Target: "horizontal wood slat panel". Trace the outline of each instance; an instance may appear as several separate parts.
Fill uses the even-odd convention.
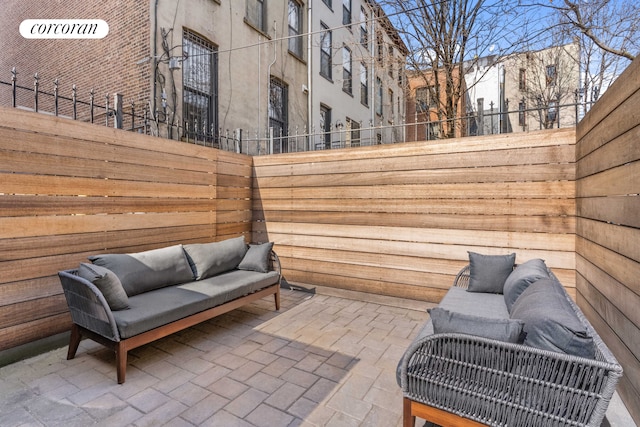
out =
[[[592,242],[581,236],[577,236],[576,245],[576,254],[583,257],[588,260],[618,281],[618,282],[623,283],[636,293],[640,295],[640,283],[637,279],[640,273],[640,263],[627,258],[624,256]]]
[[[4,305],[0,307],[0,330],[10,327],[46,318],[53,315],[66,314],[68,310],[64,295],[60,294],[53,296],[40,298],[26,301],[20,303]]]
[[[545,199],[523,199],[519,200],[487,199],[446,200],[440,199],[403,199],[397,203],[391,202],[387,199],[324,199],[321,204],[314,200],[302,199],[258,199],[253,201],[253,209],[258,209],[282,211],[318,211],[349,212],[390,213],[399,214],[403,213],[477,215],[514,215],[523,216],[527,215],[538,216],[556,216],[575,215],[575,199],[556,199],[551,203]]]
[[[575,157],[573,145],[559,146],[515,149],[500,151],[491,146],[492,150],[488,150],[464,153],[457,152],[427,156],[398,157],[397,152],[392,156],[375,160],[375,170],[384,171],[397,170],[444,169],[501,166],[518,166],[536,164],[563,163],[572,163]],[[303,161],[297,164],[293,163],[279,165],[265,166],[260,168],[256,167],[256,177],[260,179],[269,176],[328,175],[338,173],[350,173],[371,172],[372,166],[372,159],[346,160],[338,160],[332,163],[324,162],[309,162],[304,156],[299,156]]]
[[[50,134],[36,133],[29,130],[18,131],[4,127],[0,137],[0,150],[14,151],[28,154],[33,153],[54,156],[70,161],[74,160],[74,153],[83,153],[82,158],[88,161],[101,161],[110,163],[135,164],[161,169],[191,171],[215,174],[216,170],[216,152],[209,149],[193,149],[192,145],[172,143],[183,149],[171,152],[155,149],[164,146],[165,150],[169,148],[164,140],[158,147],[143,147],[149,144],[135,145],[123,145],[124,141],[109,140],[108,142],[99,141],[94,138],[100,134],[91,135],[84,139],[80,139],[76,136],[70,138]],[[195,158],[196,153],[200,156]]]
[[[602,119],[598,126],[591,129],[589,133],[580,138],[577,148],[577,160],[582,159],[585,155],[594,151],[605,141],[612,141],[638,125],[638,117],[630,112],[636,112],[640,110],[640,90],[636,87],[635,92],[629,94],[628,98],[623,100],[607,113]],[[601,109],[605,104],[606,101],[599,105]]]
[[[58,314],[50,316],[30,322],[5,328],[0,330],[0,351],[12,348],[26,343],[35,341],[39,339],[68,331],[72,325],[70,313],[67,312],[62,314]]]
[[[0,173],[0,192],[12,194],[49,195],[94,196],[116,197],[123,196],[169,198],[199,198],[210,199],[216,197],[214,185],[193,185],[172,183],[127,181],[112,179],[51,176]]]
[[[267,211],[253,210],[254,232],[266,232],[266,223],[294,222],[326,224],[342,224],[403,227],[453,229],[525,232],[572,234],[575,230],[575,218],[570,216],[528,216],[506,215],[471,215],[419,213],[413,214],[379,213],[374,216],[364,212],[291,211]]]
[[[140,197],[98,197],[94,196],[84,197],[41,195],[22,195],[4,194],[0,199],[0,209],[5,217],[24,216],[37,216],[79,214],[91,215],[104,214],[131,213],[133,207],[137,213],[156,213],[210,211],[216,210],[216,199],[166,198]]]
[[[400,242],[433,243],[455,245],[471,245],[479,241],[483,242],[484,246],[503,247],[505,242],[509,242],[509,247],[573,252],[575,247],[575,235],[564,234],[554,235],[543,233],[526,233],[510,232],[478,231],[426,228],[391,227],[375,226],[360,226],[333,224],[277,223],[271,223],[266,226],[269,233],[330,237]]]
[[[395,283],[390,283],[325,274],[314,271],[310,272],[300,271],[283,268],[283,276],[292,282],[306,284],[311,284],[347,290],[385,295],[396,297],[402,295],[402,297],[420,301],[431,302],[441,300],[445,294],[446,290],[433,287],[412,286],[401,282]]]
[[[600,316],[595,308],[591,305],[591,301],[586,298],[581,294],[578,294],[577,300],[581,309],[610,349],[624,369],[623,377],[630,385],[634,394],[640,393],[640,362],[636,356],[632,353],[622,339],[617,335],[617,331],[607,324],[605,320]],[[632,405],[628,408],[631,410],[638,405]],[[632,402],[637,402],[637,400],[632,400]]]
[[[467,153],[538,147],[552,147],[568,144],[575,145],[575,128],[564,128],[523,133],[514,133],[482,136],[452,140],[406,143],[393,145],[394,158],[413,157],[425,155]],[[254,166],[258,169],[273,165],[293,164],[300,163],[301,158],[310,163],[331,162],[357,159],[366,161],[389,157],[389,145],[378,145],[376,146],[361,147],[354,150],[327,150],[312,152],[283,154],[276,156],[259,156],[254,158]]]
[[[577,288],[579,289],[587,284],[595,288],[604,297],[608,299],[622,314],[636,325],[640,325],[640,310],[637,309],[640,307],[640,295],[634,292],[589,261],[578,254],[576,261],[576,265],[579,272],[577,276]]]
[[[629,227],[624,227],[616,225],[582,218],[578,218],[576,233],[581,236],[589,236],[592,242],[597,244],[637,262],[640,262],[640,229]]]
[[[576,178],[581,178],[631,162],[640,158],[640,144],[636,144],[640,131],[640,127],[636,127],[620,136],[620,137],[602,146],[588,154],[577,163],[576,170]]]
[[[357,173],[335,173],[320,175],[299,175],[294,181],[288,176],[262,177],[253,181],[256,189],[311,187],[328,187],[357,185],[362,186],[426,184],[457,183],[541,181],[572,180],[576,177],[574,165],[563,163],[552,164],[524,165],[517,168],[510,166],[481,167],[449,169],[429,169],[386,171],[365,171]]]
[[[205,172],[171,168],[151,166],[139,163],[131,164],[114,161],[107,161],[99,159],[94,160],[82,158],[52,156],[30,153],[0,150],[0,170],[10,170],[15,173],[27,173],[37,170],[42,175],[65,175],[72,171],[74,177],[97,177],[108,179],[129,180],[146,182],[152,177],[154,182],[176,183],[202,185],[215,185],[215,175]]]
[[[579,217],[591,219],[629,227],[640,228],[640,215],[637,214],[640,212],[640,197],[634,196],[610,196],[606,197],[586,198],[579,199],[577,205],[577,213]]]
[[[62,234],[90,233],[104,231],[127,230],[134,230],[138,229],[195,225],[216,224],[216,212],[181,212],[179,213],[155,213],[111,215],[45,216],[25,217],[14,217],[0,218],[0,228],[6,230],[3,237],[8,238],[42,236],[50,236]]]
[[[255,189],[254,198],[259,199],[371,199],[468,199],[471,194],[478,199],[535,199],[566,198],[566,194],[573,194],[575,183],[567,181],[557,182],[483,183],[409,185],[348,186],[320,187],[277,188],[271,189],[265,188]]]
[[[5,349],[66,330],[71,324],[57,274],[59,270],[73,268],[93,254],[137,252],[182,243],[204,243],[242,235],[251,236],[252,157],[233,153],[222,153],[218,150],[29,112],[0,108],[0,276],[0,339]]]
[[[640,344],[637,338],[640,334],[640,285],[638,279],[640,272],[640,140],[640,60],[635,60],[604,94],[579,123],[576,132],[577,177],[576,184],[577,209],[576,232],[576,255],[578,303],[601,336],[621,363],[625,373],[618,387],[620,394],[636,423],[640,424],[640,408],[637,404],[640,400]]]
[[[306,283],[349,290],[359,289],[377,292],[391,282],[394,296],[425,299],[436,303],[459,269],[468,262],[468,251],[492,254],[516,252],[519,263],[531,258],[542,258],[555,270],[571,294],[575,295],[575,130],[562,129],[542,132],[430,142],[389,145],[334,151],[288,154],[254,158],[253,209],[253,240],[275,242],[285,270]]]
[[[636,195],[640,190],[640,160],[639,160],[593,175],[581,179],[581,185],[577,187],[576,196],[580,198],[595,197],[629,195]]]

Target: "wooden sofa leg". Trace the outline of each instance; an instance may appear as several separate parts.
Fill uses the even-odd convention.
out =
[[[127,348],[124,346],[122,340],[116,344],[115,351],[116,358],[117,378],[118,384],[123,384],[125,381],[126,370],[127,364]]]
[[[275,305],[276,311],[279,311],[280,309],[280,288],[278,287],[274,295]]]
[[[403,399],[403,427],[415,427],[416,416],[412,416],[411,409],[411,400],[405,397]]]
[[[67,356],[67,360],[70,360],[74,358],[80,343],[82,336],[79,326],[74,323],[72,326]]]

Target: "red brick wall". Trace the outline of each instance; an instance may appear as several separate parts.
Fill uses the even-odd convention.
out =
[[[18,72],[18,84],[33,88],[33,74],[38,71],[41,91],[53,92],[53,79],[59,78],[59,95],[71,97],[73,83],[77,86],[78,99],[89,101],[90,89],[94,88],[96,101],[103,105],[105,101],[105,94],[109,93],[112,104],[115,91],[123,95],[125,108],[133,101],[141,107],[149,100],[152,61],[148,61],[137,66],[136,62],[151,55],[149,2],[144,0],[60,0],[54,1],[32,0],[3,0],[2,11],[0,15],[0,37],[2,48],[0,59],[0,81],[11,82],[11,69],[15,66]],[[104,19],[109,25],[109,34],[105,38],[97,40],[74,40],[64,39],[54,40],[24,39],[19,32],[19,25],[25,19],[35,19],[39,18],[60,19]],[[0,105],[11,105],[10,91],[6,85],[0,85]],[[22,91],[19,95],[19,104],[33,108],[33,94]],[[51,97],[41,96],[39,100],[39,109],[52,111]]]

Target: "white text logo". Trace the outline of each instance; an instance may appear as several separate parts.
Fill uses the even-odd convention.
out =
[[[98,19],[28,19],[21,22],[19,29],[20,33],[24,38],[31,39],[100,39],[105,37],[109,31],[109,26],[104,20]]]

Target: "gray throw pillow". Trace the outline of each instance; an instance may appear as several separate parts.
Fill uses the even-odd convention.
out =
[[[181,244],[168,247],[130,254],[110,254],[96,255],[88,257],[94,264],[102,266],[110,270],[116,274],[129,297],[155,289],[171,285],[180,284],[193,280],[193,274]]]
[[[513,319],[490,318],[449,311],[439,307],[428,310],[432,321],[434,333],[461,333],[496,340],[513,343],[519,343],[521,339],[524,324],[521,320]]]
[[[595,359],[595,345],[585,326],[580,320],[567,299],[567,295],[559,283],[551,279],[540,279],[529,286],[520,296],[513,305],[510,318],[523,320],[525,337],[523,344],[542,349]]]
[[[270,253],[273,246],[273,242],[269,242],[262,244],[252,244],[242,260],[238,266],[238,269],[265,273],[269,271],[269,265]]]
[[[509,312],[511,312],[512,306],[528,286],[540,279],[545,278],[549,278],[548,270],[545,262],[541,259],[532,259],[522,264],[518,265],[508,277],[505,282],[503,291],[505,303]]]
[[[238,237],[217,242],[198,244],[192,244],[184,245],[184,249],[189,259],[189,262],[193,269],[194,277],[199,280],[214,276],[221,273],[235,269],[242,260],[247,251],[247,245],[245,244],[244,237]]]
[[[497,293],[502,293],[505,281],[512,271],[515,261],[515,253],[507,255],[484,255],[468,251],[470,264],[470,276],[469,285],[467,291],[472,292]]]
[[[118,277],[111,271],[106,268],[96,265],[85,263],[81,263],[78,270],[78,275],[95,285],[101,292],[110,308],[115,311],[129,308],[129,302],[128,297]]]

